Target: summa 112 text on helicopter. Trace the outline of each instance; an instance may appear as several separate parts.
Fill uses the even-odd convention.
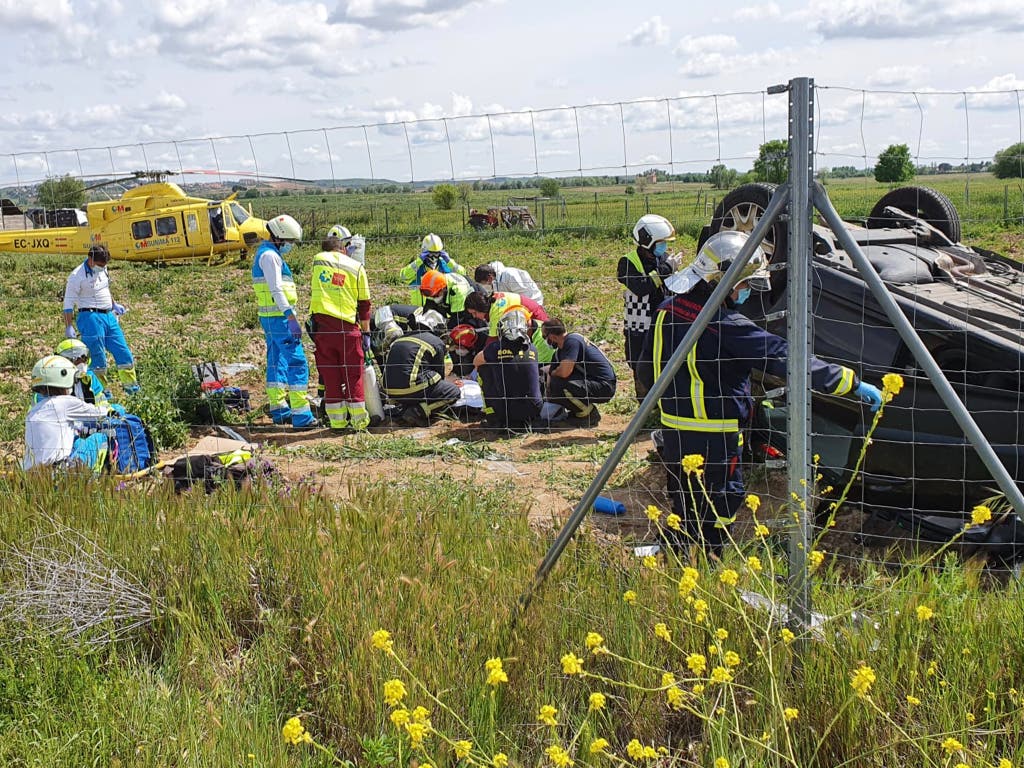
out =
[[[139,171],[120,181],[147,179],[153,180],[127,190],[117,199],[87,203],[86,223],[75,226],[44,226],[22,229],[0,229],[0,252],[52,254],[86,254],[92,245],[105,244],[115,259],[129,261],[167,263],[189,260],[214,260],[232,255],[244,256],[268,235],[265,221],[256,217],[231,196],[219,201],[190,196],[178,185],[163,180],[171,171]],[[4,218],[9,222],[11,213],[22,213],[5,200]]]

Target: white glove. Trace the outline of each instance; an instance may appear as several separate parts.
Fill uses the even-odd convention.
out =
[[[672,267],[673,271],[678,271],[682,265],[683,257],[683,253],[676,253],[666,257],[666,262]]]

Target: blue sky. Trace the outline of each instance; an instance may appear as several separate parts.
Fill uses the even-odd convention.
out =
[[[889,143],[906,142],[922,163],[990,158],[994,151],[1021,139],[1024,74],[1019,48],[1024,22],[1017,0],[855,0],[694,4],[507,0],[341,0],[337,3],[209,0],[0,0],[7,75],[0,84],[0,184],[64,171],[94,173],[159,167],[233,170],[309,177],[468,178],[508,175],[635,172],[651,164],[678,171],[706,169],[718,161],[745,170],[763,140],[785,135],[786,97],[762,95],[767,86],[806,74],[818,83],[818,165],[866,165]],[[196,138],[256,135],[261,137],[203,141]]]

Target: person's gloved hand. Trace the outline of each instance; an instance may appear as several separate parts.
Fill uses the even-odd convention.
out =
[[[286,315],[288,329],[292,339],[296,341],[301,340],[302,334],[302,327],[293,313]]]
[[[428,251],[423,251],[419,254],[419,258],[422,263],[429,266],[433,264],[435,261],[436,254],[432,252]]]
[[[437,254],[441,263],[447,264],[450,260],[449,254],[445,251],[441,251]]]
[[[674,271],[678,271],[682,265],[683,255],[682,253],[676,253],[666,257],[666,262],[671,266]]]
[[[370,340],[370,334],[367,332],[363,332],[361,337],[361,341],[362,349],[365,355],[369,354],[371,345]]]
[[[112,305],[113,313],[119,317],[123,315],[128,312],[128,308],[123,305],[113,301]]]
[[[75,329],[73,325],[67,325],[65,329],[65,337],[68,339],[72,339],[77,338],[78,334]]]
[[[854,394],[858,396],[860,400],[869,406],[872,413],[877,412],[882,404],[882,392],[876,387],[862,380],[854,390]]]

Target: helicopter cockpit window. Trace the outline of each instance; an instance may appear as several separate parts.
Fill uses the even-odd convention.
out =
[[[169,216],[157,218],[155,222],[157,235],[163,236],[168,235],[172,235],[177,233],[177,221],[175,216]]]
[[[133,238],[137,240],[147,239],[153,236],[153,226],[151,221],[147,220],[142,220],[133,222],[131,226]]]
[[[233,201],[230,205],[230,209],[238,225],[240,225],[246,221],[249,217],[248,212],[239,204]]]

